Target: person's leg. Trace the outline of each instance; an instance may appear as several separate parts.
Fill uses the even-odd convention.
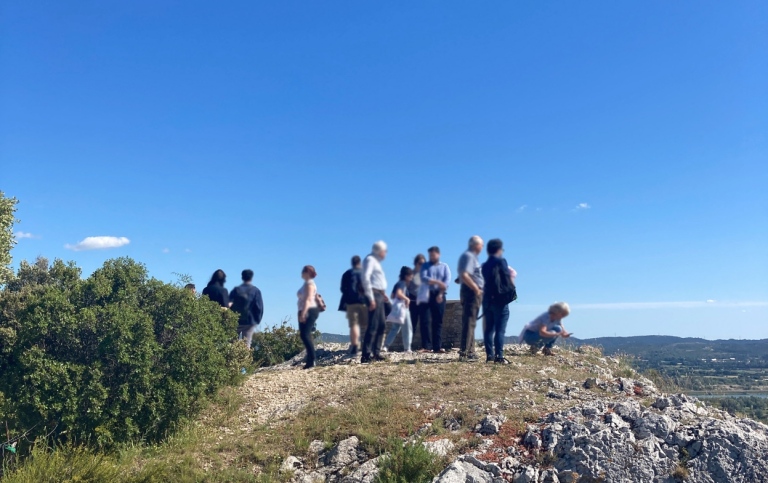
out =
[[[246,328],[243,333],[243,337],[246,345],[250,350],[252,347],[252,341],[253,335],[255,332],[258,326],[257,325],[253,325]]]
[[[432,345],[431,341],[430,332],[430,319],[431,321],[429,303],[423,303],[419,305],[419,310],[421,342],[421,349],[426,350],[431,350]]]
[[[353,305],[348,305],[346,311],[347,318],[349,323],[350,335],[350,347],[352,351],[359,346],[360,327],[358,317],[358,312],[357,308]]]
[[[431,308],[430,313],[432,320],[431,319],[432,337],[432,350],[436,352],[440,351],[442,348],[442,331],[443,319],[445,308],[445,297],[443,301],[438,303],[435,299],[430,301]]]
[[[484,314],[483,328],[484,344],[487,358],[491,360],[495,358],[495,350],[493,341],[495,330],[495,319],[494,307],[489,304],[484,304],[483,310]]]
[[[387,332],[386,338],[383,346],[388,348],[393,344],[398,333],[401,331],[402,325],[396,324],[387,321],[387,325],[390,325],[389,329]]]
[[[299,323],[299,329],[300,337],[306,349],[306,353],[305,366],[310,366],[314,364],[315,355],[314,344],[312,338],[312,324],[310,324],[311,314],[310,316],[311,308],[307,316],[307,321]]]
[[[504,357],[504,344],[506,329],[509,317],[509,309],[507,304],[500,311],[499,315],[495,323],[495,346],[496,358],[500,359]]]
[[[542,338],[539,333],[531,330],[525,330],[523,337],[523,342],[531,347],[540,348],[542,344]]]
[[[481,301],[481,297],[475,296],[473,304],[471,308],[471,312],[470,325],[468,337],[467,354],[469,356],[476,357],[476,346],[475,335],[477,323],[477,320],[479,313]]]
[[[372,344],[375,337],[375,319],[374,315],[377,310],[368,310],[368,323],[364,333],[362,348],[362,355],[363,359],[370,359],[372,352]],[[376,309],[379,309],[378,305]]]
[[[410,352],[413,334],[410,312],[406,312],[405,321],[402,327],[402,338],[404,350],[406,352]]]
[[[419,330],[419,306],[415,299],[411,299],[409,306],[409,311],[411,319],[412,327],[412,335],[416,333],[417,330]]]
[[[374,327],[373,356],[380,357],[381,348],[383,344],[385,325],[385,307],[384,298],[381,294],[376,294],[376,299],[377,305],[374,315],[375,319],[370,320],[369,326]]]
[[[460,357],[468,355],[469,340],[469,330],[471,309],[470,307],[473,300],[474,293],[470,294],[471,290],[466,285],[462,284],[460,290],[460,302],[462,309],[462,323],[460,349]]]

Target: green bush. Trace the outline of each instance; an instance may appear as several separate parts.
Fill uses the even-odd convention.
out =
[[[254,364],[259,367],[264,367],[276,365],[289,360],[300,353],[305,349],[300,337],[298,330],[289,325],[287,320],[283,320],[281,325],[256,332],[253,336],[253,356]]]
[[[109,260],[86,280],[80,280],[80,269],[57,260],[49,268],[46,260],[40,259],[33,265],[22,263],[18,273],[0,293],[0,395],[0,425],[8,427],[12,437],[28,432],[21,444],[46,435],[56,443],[90,444],[103,448],[127,441],[157,441],[198,410],[204,398],[222,386],[240,380],[239,369],[249,363],[247,351],[238,349],[232,342],[235,333],[236,317],[205,298],[199,299],[183,289],[149,278],[145,266],[126,258]]]
[[[376,483],[429,483],[438,475],[445,465],[444,459],[436,456],[425,448],[420,442],[404,444],[398,440],[391,444],[391,450],[390,454],[382,458],[379,472],[375,480]]]

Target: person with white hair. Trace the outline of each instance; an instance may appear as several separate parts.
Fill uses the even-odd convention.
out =
[[[381,263],[387,256],[387,244],[383,241],[379,241],[373,244],[372,251],[363,261],[362,286],[367,299],[369,312],[368,317],[368,325],[365,332],[362,351],[361,363],[369,363],[375,361],[381,361],[387,359],[381,355],[386,323],[386,316],[385,307],[389,302],[386,292],[387,288],[387,281]]]
[[[552,348],[560,337],[567,338],[572,335],[565,328],[562,323],[562,319],[566,317],[570,314],[570,308],[568,304],[564,302],[556,302],[549,307],[548,311],[541,315],[525,326],[519,337],[519,342],[528,344],[532,354],[536,354],[539,350],[543,348],[543,353],[548,356],[553,356]]]
[[[481,304],[484,284],[484,280],[478,256],[482,251],[484,243],[481,237],[473,236],[469,239],[468,248],[461,256],[458,263],[458,269],[460,288],[460,301],[462,309],[462,327],[459,360],[469,362],[477,362],[479,358],[476,353],[475,341],[474,337],[479,309]]]

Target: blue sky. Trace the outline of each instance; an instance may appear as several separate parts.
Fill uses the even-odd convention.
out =
[[[575,309],[565,324],[578,336],[664,334],[713,338],[768,338],[768,93],[768,3],[757,1],[711,2],[245,2],[144,1],[124,2],[29,2],[4,2],[0,13],[0,189],[20,199],[16,261],[42,256],[75,260],[88,274],[111,257],[129,256],[146,263],[152,275],[171,282],[174,272],[189,273],[201,289],[214,269],[224,268],[231,289],[243,268],[252,268],[265,298],[267,324],[293,314],[302,265],[316,265],[320,291],[336,309],[339,279],[353,254],[365,255],[378,238],[388,241],[391,253],[384,266],[390,279],[419,252],[436,243],[453,269],[471,234],[503,238],[509,263],[517,269],[520,300],[512,306],[509,335],[556,300],[568,300]],[[94,236],[124,237],[117,248],[76,251],[77,243]],[[332,310],[320,316],[320,330],[344,333],[344,315]]]

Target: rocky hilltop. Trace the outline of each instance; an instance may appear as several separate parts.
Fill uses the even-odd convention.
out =
[[[306,483],[323,482],[372,483],[388,455],[377,452],[375,430],[395,432],[405,445],[422,445],[443,464],[433,483],[632,482],[768,482],[768,427],[754,421],[736,418],[687,396],[661,394],[651,381],[633,372],[618,359],[605,357],[590,347],[560,352],[554,357],[530,356],[523,346],[507,346],[509,365],[456,363],[457,354],[391,354],[389,362],[363,366],[345,354],[343,345],[326,344],[318,351],[320,367],[309,371],[299,370],[302,356],[250,376],[241,390],[243,400],[236,417],[238,438],[248,438],[269,430],[320,436],[295,444],[273,458],[279,480]],[[252,466],[255,474],[269,471],[264,459]],[[398,425],[400,419],[413,422],[415,426]]]

